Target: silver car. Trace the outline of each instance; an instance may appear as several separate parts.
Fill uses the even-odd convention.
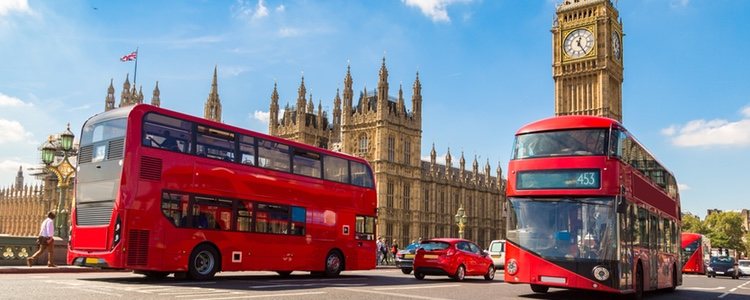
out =
[[[750,276],[750,260],[738,260],[738,265],[740,276]]]
[[[413,261],[417,250],[420,243],[413,243],[406,246],[406,248],[399,250],[396,255],[395,262],[396,266],[401,269],[402,273],[406,274],[410,274],[413,269]]]

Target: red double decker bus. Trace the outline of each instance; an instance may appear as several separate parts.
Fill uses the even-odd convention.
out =
[[[515,284],[528,283],[534,292],[546,293],[550,287],[601,291],[642,297],[643,291],[659,289],[673,289],[682,283],[679,257],[680,205],[677,186],[674,176],[668,171],[615,120],[589,116],[566,116],[544,119],[524,126],[517,132],[512,158],[509,164],[507,194],[509,206],[504,282]]]
[[[362,159],[183,114],[149,105],[135,105],[98,114],[87,120],[82,129],[76,184],[76,198],[72,214],[72,227],[67,262],[75,265],[133,270],[151,277],[164,277],[171,273],[201,280],[212,278],[218,271],[269,270],[284,276],[294,271],[307,271],[334,276],[345,270],[373,269],[375,265],[376,192],[371,167]]]
[[[710,240],[704,235],[697,233],[682,232],[681,235],[681,244],[683,273],[687,273],[706,274],[706,267],[707,267],[711,257],[711,249]]]

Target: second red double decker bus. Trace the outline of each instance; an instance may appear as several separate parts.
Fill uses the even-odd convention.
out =
[[[681,237],[681,244],[683,271],[685,273],[706,274],[706,268],[710,262],[711,254],[711,247],[709,238],[699,233],[682,232]]]
[[[509,204],[504,282],[530,284],[533,291],[544,293],[551,287],[590,290],[633,295],[639,299],[645,291],[659,289],[673,289],[682,283],[679,257],[680,203],[675,178],[614,119],[588,116],[567,116],[549,118],[526,125],[517,132],[512,158],[509,164],[507,194]]]
[[[262,134],[148,105],[138,105],[109,111],[93,116],[84,124],[81,136],[76,183],[76,200],[72,212],[72,228],[68,254],[69,264],[133,270],[151,277],[163,277],[173,273],[196,279],[209,279],[218,271],[270,270],[287,276],[293,271],[308,271],[334,276],[343,270],[374,269],[375,262],[376,193],[373,174],[367,162],[363,159]]]

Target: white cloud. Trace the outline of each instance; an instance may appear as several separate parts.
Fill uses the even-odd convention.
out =
[[[682,126],[674,125],[661,130],[662,134],[671,138],[673,144],[680,147],[697,147],[720,146],[739,146],[741,147],[750,146],[750,107],[746,107],[741,110],[744,119],[733,122],[721,119],[716,119],[707,121],[702,119],[691,121]]]
[[[69,108],[67,110],[68,112],[72,112],[76,111],[87,110],[91,108],[91,105],[89,104],[85,104],[80,106]]]
[[[0,3],[0,16],[4,16],[9,14],[15,11],[22,13],[32,13],[27,0],[2,0]]]
[[[448,15],[447,8],[450,5],[457,3],[465,3],[473,1],[471,0],[401,0],[405,5],[419,8],[423,14],[431,18],[435,22],[450,22],[451,20]]]
[[[302,35],[302,30],[296,28],[288,27],[284,27],[279,29],[279,36],[284,37],[293,37]]]
[[[28,137],[31,137],[31,134],[27,132],[19,122],[10,120],[0,119],[0,144],[8,142],[16,142],[21,141]]]
[[[280,13],[285,11],[285,7],[282,3],[281,5],[277,6],[275,10],[275,11]]]
[[[239,66],[223,66],[219,71],[223,78],[224,77],[235,77],[247,71],[246,68]]]
[[[252,118],[253,118],[260,121],[265,124],[269,124],[270,118],[270,112],[259,111],[255,111],[253,114]]]
[[[33,104],[24,102],[18,98],[6,95],[2,93],[0,93],[0,107],[29,107],[33,106]]]
[[[265,0],[258,0],[257,4],[253,6],[253,5],[244,0],[238,0],[232,8],[232,10],[234,17],[242,19],[248,19],[251,21],[255,21],[266,17],[269,15],[269,11],[265,4]]]
[[[684,191],[692,189],[686,184],[678,184],[678,187],[680,191]]]
[[[676,8],[683,8],[689,6],[690,2],[690,0],[672,0],[670,4],[671,7]]]

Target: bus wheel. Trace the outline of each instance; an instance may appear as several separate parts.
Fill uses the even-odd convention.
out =
[[[326,256],[325,269],[325,275],[328,277],[334,277],[339,275],[343,268],[344,263],[342,258],[338,251],[332,251]]]
[[[549,287],[547,286],[538,285],[534,284],[530,284],[531,290],[536,293],[547,293],[549,289]]]
[[[201,244],[192,251],[188,264],[188,276],[193,279],[198,280],[207,280],[213,277],[218,270],[219,261],[217,251],[212,247],[205,244]]]
[[[289,277],[292,272],[293,271],[275,271],[282,277]]]

